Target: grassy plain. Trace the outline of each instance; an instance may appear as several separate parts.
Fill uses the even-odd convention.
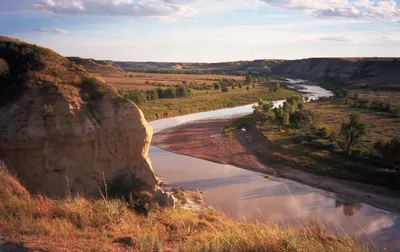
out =
[[[380,164],[346,155],[344,151],[338,150],[334,151],[328,148],[318,148],[304,144],[299,143],[297,139],[299,135],[306,133],[299,129],[291,128],[286,128],[281,131],[274,125],[270,123],[258,123],[257,127],[267,140],[265,156],[269,158],[272,162],[280,163],[309,172],[333,177],[337,178],[357,181],[394,188],[399,188],[397,184],[400,177],[399,171],[386,168]],[[363,121],[368,124],[365,136],[362,137],[362,141],[357,148],[364,152],[372,152],[374,143],[380,140],[387,141],[395,138],[400,139],[400,120],[397,118],[392,118],[389,114],[366,109],[356,108],[334,105],[326,101],[318,101],[306,104],[306,108],[311,110],[314,114],[314,123],[317,128],[324,127],[329,127],[331,134],[330,139],[335,142],[340,143],[344,140],[340,134],[341,123],[348,118],[348,115],[355,112],[360,114]],[[232,135],[231,131],[236,125],[234,124],[226,128],[226,133]],[[239,119],[236,124],[245,122],[251,120],[251,117]]]
[[[260,97],[266,100],[276,100],[283,99],[289,96],[296,94],[296,92],[292,90],[282,89],[276,93],[270,92],[268,88],[258,84],[253,88],[252,86],[248,91],[246,88],[238,89],[240,88],[230,89],[228,93],[224,93],[219,90],[200,91],[196,91],[192,97],[168,99],[161,99],[148,101],[144,104],[138,105],[145,115],[147,120],[154,120],[160,118],[182,115],[198,112],[207,111],[216,109],[232,107],[249,104],[258,101]]]
[[[323,225],[314,223],[305,223],[301,229],[279,226],[273,223],[264,224],[232,220],[213,210],[206,210],[199,212],[171,208],[154,210],[146,216],[137,214],[128,208],[127,203],[118,199],[105,198],[101,199],[92,199],[81,196],[68,196],[63,199],[51,199],[44,196],[29,194],[16,178],[8,173],[4,168],[0,166],[0,251],[7,251],[184,251],[297,251],[348,251],[369,251],[358,244],[353,238],[344,235],[340,237],[334,236],[328,233]]]
[[[128,72],[124,73],[116,72],[107,72],[101,73],[95,72],[90,74],[94,76],[102,79],[106,82],[112,85],[118,89],[122,89],[126,91],[131,90],[146,90],[154,88],[159,84],[166,86],[177,85],[182,85],[184,82],[188,84],[191,82],[195,82],[197,86],[202,86],[203,84],[210,85],[222,78],[232,79],[238,81],[242,81],[246,78],[242,76],[216,75],[207,75],[185,74],[169,74],[147,73],[142,73]]]

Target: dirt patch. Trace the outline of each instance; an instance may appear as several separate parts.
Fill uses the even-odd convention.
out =
[[[261,172],[275,173],[275,171],[261,163],[254,153],[245,146],[235,139],[226,137],[223,131],[224,126],[230,123],[232,119],[226,119],[222,120],[211,120],[197,121],[193,123],[183,124],[183,125],[165,130],[158,134],[154,135],[152,143],[155,146],[176,153],[184,155],[191,156],[218,163],[235,165],[242,168],[254,170]]]
[[[271,145],[255,127],[246,132],[237,129],[234,139],[227,137],[223,132],[223,128],[233,120],[231,119],[216,119],[210,120],[196,121],[165,130],[153,136],[153,145],[171,152],[203,159],[218,163],[231,165],[250,170],[286,178],[308,185],[325,190],[383,209],[395,212],[400,212],[400,197],[399,193],[386,188],[355,182],[336,179],[309,173],[279,164],[273,162],[267,159],[264,154]]]

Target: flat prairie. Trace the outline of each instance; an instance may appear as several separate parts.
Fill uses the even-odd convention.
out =
[[[243,76],[221,75],[211,75],[189,74],[169,74],[147,73],[125,72],[126,73],[115,72],[109,73],[103,72],[105,73],[94,72],[96,73],[90,73],[94,76],[103,80],[118,89],[122,89],[126,91],[131,90],[146,90],[151,89],[159,85],[166,86],[188,84],[192,83],[196,86],[211,85],[220,79],[226,78],[227,79],[232,79],[236,81],[242,81],[246,78]]]

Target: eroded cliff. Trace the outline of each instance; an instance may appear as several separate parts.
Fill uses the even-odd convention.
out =
[[[142,113],[135,104],[120,97],[114,88],[98,80],[92,78],[82,69],[61,56],[47,49],[17,41],[2,40],[0,42],[0,59],[5,66],[0,75],[1,102],[0,107],[0,156],[18,175],[23,183],[30,191],[45,193],[52,196],[62,196],[69,192],[74,194],[99,195],[105,183],[110,184],[122,177],[133,177],[140,180],[165,202],[169,198],[158,189],[158,181],[152,169],[148,154],[153,129],[148,124]]]

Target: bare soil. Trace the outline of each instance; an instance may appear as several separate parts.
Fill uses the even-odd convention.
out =
[[[383,209],[395,212],[400,212],[400,197],[399,193],[386,188],[350,181],[341,180],[329,177],[312,174],[283,165],[275,163],[268,159],[262,154],[269,149],[269,143],[255,127],[245,132],[239,129],[235,133],[235,137],[231,138],[227,136],[223,133],[223,128],[233,120],[231,119],[217,119],[211,120],[196,121],[165,130],[159,133],[154,135],[152,144],[158,147],[178,154],[185,155],[207,160],[218,163],[234,165],[241,168],[289,179],[318,188],[336,193],[349,198]]]

